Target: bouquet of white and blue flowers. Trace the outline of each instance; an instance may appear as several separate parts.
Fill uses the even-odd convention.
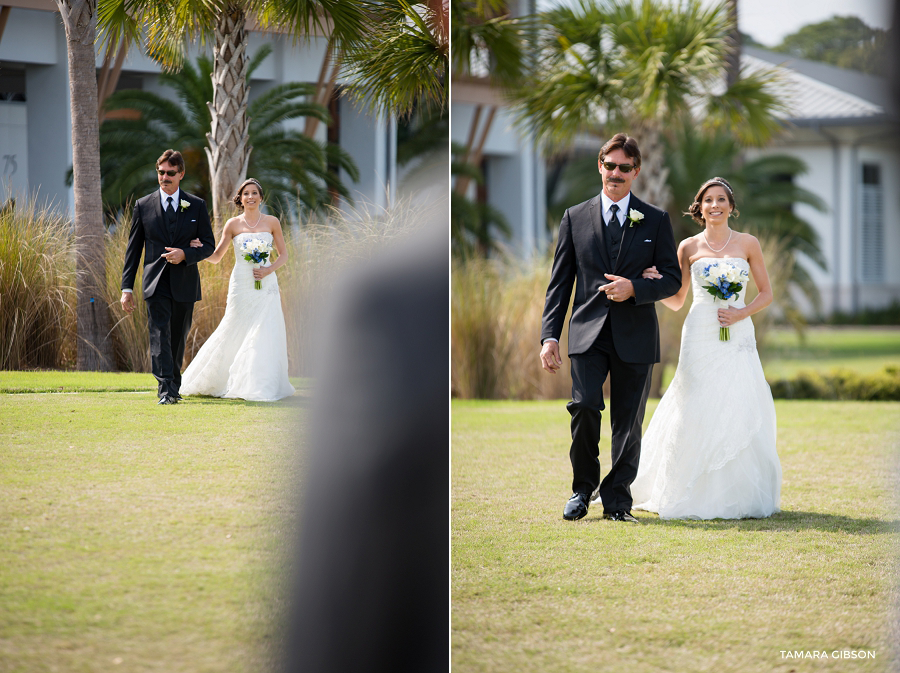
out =
[[[704,267],[700,275],[708,284],[704,287],[712,296],[726,301],[741,291],[749,279],[749,275],[747,271],[726,260],[715,262]],[[720,327],[720,340],[727,342],[730,338],[730,327]]]
[[[253,268],[259,268],[268,258],[273,249],[271,244],[260,238],[246,238],[240,244],[240,250],[244,253],[244,259],[249,262],[253,263]],[[255,289],[261,289],[261,280],[255,280],[254,285]]]

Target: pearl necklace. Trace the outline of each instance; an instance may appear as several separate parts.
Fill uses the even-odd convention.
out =
[[[255,229],[258,225],[261,219],[262,214],[260,209],[259,215],[255,224],[251,226],[247,223],[246,214],[247,213],[244,214],[245,220],[245,225],[246,227],[251,229]]]
[[[721,248],[717,249],[713,248],[709,241],[705,230],[703,233],[704,238],[708,247],[714,252],[720,252],[726,248],[730,241],[734,232],[733,230],[730,230],[729,236],[725,244]]]

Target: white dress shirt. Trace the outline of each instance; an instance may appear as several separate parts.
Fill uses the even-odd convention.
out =
[[[171,196],[172,200],[172,204],[173,208],[177,211],[179,207],[180,199],[179,200],[180,192],[180,188],[176,189],[175,193],[171,195],[167,194],[163,190],[161,186],[159,190],[160,198],[163,212],[164,214],[168,205],[168,198]]]
[[[601,192],[602,208],[602,217],[604,224],[609,222],[611,206],[614,204],[618,206],[617,218],[621,227],[623,226],[628,212],[628,207],[630,203],[630,190],[629,193],[617,202],[612,201],[605,193]]]

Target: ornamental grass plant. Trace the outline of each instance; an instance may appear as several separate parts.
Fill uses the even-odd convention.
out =
[[[8,199],[0,211],[0,370],[35,368],[66,368],[75,360],[75,297],[76,273],[74,257],[74,238],[69,222],[46,206],[39,206],[30,200],[20,207],[14,199]]]

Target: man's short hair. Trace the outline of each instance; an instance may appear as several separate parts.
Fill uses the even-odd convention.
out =
[[[626,135],[625,133],[617,133],[603,145],[598,155],[598,160],[603,161],[608,154],[618,149],[623,150],[628,157],[634,160],[635,167],[641,167],[641,154],[635,139]]]
[[[180,172],[185,172],[185,164],[181,153],[172,149],[168,149],[157,159],[156,166],[157,168],[163,163],[167,162],[176,168]]]

